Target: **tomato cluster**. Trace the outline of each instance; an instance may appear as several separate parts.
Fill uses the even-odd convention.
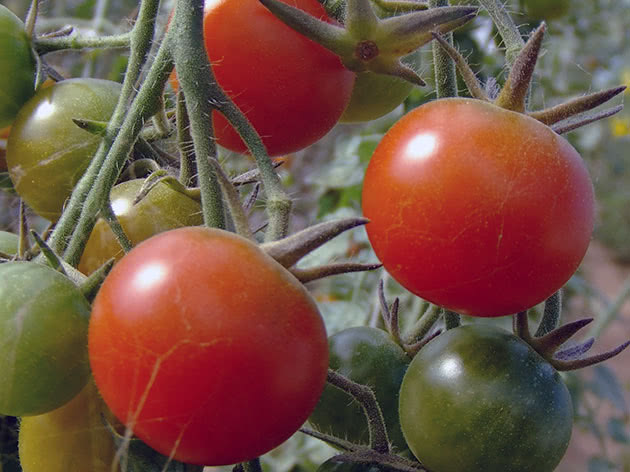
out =
[[[13,14],[0,5],[0,62],[16,73],[1,76],[0,127],[9,126],[5,158],[13,189],[33,212],[57,225],[48,241],[29,248],[25,222],[20,222],[20,236],[0,230],[0,415],[20,416],[20,457],[23,471],[112,471],[129,450],[131,437],[171,460],[202,466],[220,466],[252,461],[284,442],[308,420],[312,432],[344,451],[320,465],[318,472],[382,472],[423,467],[434,472],[552,472],[566,451],[572,428],[572,402],[550,353],[557,332],[537,339],[500,330],[491,324],[466,322],[439,335],[432,322],[417,339],[405,338],[384,301],[388,331],[366,326],[343,330],[328,338],[318,306],[302,283],[321,276],[357,270],[357,266],[329,265],[311,270],[296,266],[300,258],[341,231],[308,232],[258,244],[238,198],[237,182],[214,169],[225,194],[227,225],[239,233],[203,226],[209,203],[207,189],[184,187],[203,174],[175,179],[173,170],[183,166],[190,142],[171,143],[182,109],[174,109],[175,98],[160,88],[153,102],[168,107],[154,124],[132,123],[137,132],[110,180],[111,155],[107,155],[95,183],[110,181],[99,208],[72,208],[80,221],[64,221],[65,205],[105,137],[120,136],[126,122],[108,126],[123,91],[120,83],[92,78],[65,79],[38,89],[36,81],[45,65],[35,57],[31,35]],[[543,121],[503,99],[453,98],[430,101],[406,114],[385,133],[370,160],[362,187],[362,207],[371,248],[392,278],[443,313],[488,317],[523,314],[561,289],[578,268],[590,241],[594,218],[593,188],[585,164],[575,149]],[[413,85],[398,76],[351,70],[337,55],[283,23],[257,0],[205,1],[202,38],[216,81],[249,121],[271,156],[300,151],[320,139],[338,122],[370,121],[392,110],[405,100]],[[248,151],[240,135],[215,103],[211,109],[217,144],[236,152]],[[316,0],[295,0],[289,3],[345,37],[345,31]],[[272,206],[283,207],[268,175],[261,169],[242,181],[262,181]],[[402,29],[405,20],[390,19],[363,29]],[[156,171],[148,180],[133,178],[137,163]],[[409,74],[398,57],[382,59],[402,75]],[[189,111],[199,106],[186,88],[184,97]],[[325,383],[339,374],[347,387]],[[350,10],[348,30],[360,31]],[[178,126],[179,139],[187,140],[187,126]],[[86,247],[71,254],[80,235]],[[91,221],[84,235],[76,233],[84,221]],[[171,57],[181,72],[187,61]],[[197,155],[197,164],[207,164],[207,155]],[[170,84],[180,88],[174,72]]]

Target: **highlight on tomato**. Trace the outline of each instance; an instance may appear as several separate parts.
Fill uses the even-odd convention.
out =
[[[328,349],[325,328],[315,303],[306,290],[289,272],[250,241],[227,231],[202,227],[187,227],[164,232],[139,244],[116,264],[104,282],[94,302],[89,331],[89,358],[96,384],[105,401],[117,418],[153,449],[179,461],[203,465],[226,465],[252,459],[279,445],[301,426],[314,408],[324,387],[328,365]]]
[[[577,269],[590,242],[594,218],[593,187],[586,167],[579,154],[568,142],[545,125],[523,114],[506,110],[482,100],[455,98],[432,101],[409,112],[388,131],[377,147],[369,163],[364,180],[362,202],[364,216],[371,220],[366,229],[375,253],[391,276],[413,293],[436,304],[463,314],[479,316],[501,316],[525,310],[543,301],[563,286]]]
[[[77,286],[62,274],[47,266],[31,262],[18,261],[0,264],[0,341],[0,357],[3,361],[3,367],[0,371],[0,414],[15,416],[35,415],[47,412],[59,407],[71,400],[86,384],[89,374],[87,343],[88,320],[90,312],[90,305]]]
[[[356,74],[346,69],[336,55],[298,33],[283,23],[256,0],[233,0],[219,1],[207,0],[205,4],[204,23],[204,40],[217,82],[245,115],[261,137],[268,153],[273,156],[295,152],[312,144],[324,136],[338,121],[349,102]],[[219,144],[233,151],[246,152],[246,146],[234,129],[220,113],[213,112],[216,139]],[[292,5],[318,18],[328,18],[322,5],[315,0],[295,0]],[[173,76],[172,84],[177,88],[177,83]]]
[[[121,88],[119,83],[105,80],[89,78],[78,78],[65,80],[41,89],[22,107],[13,124],[8,138],[6,157],[10,176],[19,195],[38,215],[55,222],[59,217],[64,204],[98,148],[100,138],[78,127],[72,120],[77,119],[108,121],[116,105]]]

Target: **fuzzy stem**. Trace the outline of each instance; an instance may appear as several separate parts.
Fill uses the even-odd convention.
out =
[[[197,173],[197,169],[192,138],[190,135],[190,123],[186,107],[185,97],[183,92],[180,88],[177,95],[177,100],[176,111],[177,141],[180,154],[180,168],[179,181],[185,186],[194,186],[198,185]]]
[[[66,208],[50,238],[49,245],[56,252],[62,254],[66,248],[67,241],[74,232],[76,236],[75,225],[79,225],[88,195],[93,189],[107,155],[113,153],[110,149],[116,140],[128,106],[128,100],[133,92],[136,81],[150,49],[153,36],[153,31],[160,0],[145,0],[141,2],[139,17],[131,33],[132,45],[127,72],[119,101],[110,121],[104,137],[90,165],[74,190]],[[74,254],[70,253],[65,259],[78,261],[84,244],[91,231],[100,207],[92,209],[93,213],[81,226],[81,231],[85,231],[84,235],[76,237],[84,240],[75,244]],[[137,122],[128,122],[127,128],[138,128],[133,133],[133,140],[128,136],[129,140],[121,144],[127,147],[118,151],[125,154],[120,160],[118,169],[122,168],[125,159],[146,117],[142,116],[136,116]],[[148,96],[143,103],[134,105],[139,115],[148,114],[151,108],[147,103],[154,97]],[[115,182],[115,177],[109,187],[103,190],[100,200],[101,206],[109,197],[109,193]],[[156,61],[152,69],[154,81],[158,74],[156,70],[166,65],[162,63],[166,58],[162,57],[161,61]]]
[[[186,107],[190,121],[190,131],[194,144],[201,194],[202,210],[205,226],[225,229],[225,219],[221,189],[215,172],[209,162],[209,158],[215,158],[217,154],[213,131],[212,106],[215,102],[213,92],[217,87],[213,76],[203,41],[198,40],[203,37],[203,21],[204,0],[178,0],[171,27],[177,34],[177,40],[174,45],[173,54],[179,82],[186,96]]]
[[[106,48],[110,49],[115,48],[129,48],[131,39],[131,33],[125,33],[107,36],[97,37],[75,33],[67,36],[45,37],[37,37],[34,41],[34,46],[37,52],[42,55],[48,53],[61,50],[74,49]]]
[[[536,337],[540,337],[550,332],[558,327],[561,314],[562,304],[562,300],[561,291],[558,291],[547,299],[544,306],[544,312],[540,323],[534,336]]]
[[[436,42],[432,42],[432,52],[434,65],[435,79],[435,83],[437,98],[454,97],[458,96],[457,89],[457,84],[455,68],[455,63],[441,45]],[[429,0],[429,4],[430,8],[444,7],[449,5],[449,0]],[[442,36],[449,45],[453,45],[453,37],[452,33],[448,33]]]
[[[506,60],[510,68],[525,43],[516,25],[507,11],[503,0],[478,0],[479,3],[486,9],[504,42],[506,49]]]
[[[416,342],[425,337],[438,320],[443,311],[438,305],[431,304],[418,320],[405,337],[406,343],[411,344]]]

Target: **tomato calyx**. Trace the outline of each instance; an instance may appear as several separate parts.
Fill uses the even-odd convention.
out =
[[[613,349],[596,355],[585,356],[594,344],[594,338],[589,338],[584,341],[568,346],[564,346],[578,331],[592,322],[594,318],[587,318],[573,321],[557,327],[561,305],[558,299],[552,299],[549,303],[553,305],[550,309],[546,309],[535,336],[530,333],[528,316],[526,312],[520,312],[513,317],[513,330],[515,334],[526,342],[558,371],[574,370],[600,363],[617,355],[630,346],[630,340]],[[556,320],[550,323],[550,319]]]
[[[379,18],[370,0],[351,0],[346,3],[344,14],[336,14],[339,18],[343,17],[343,25],[328,23],[277,0],[260,0],[263,5],[282,21],[300,33],[338,55],[346,68],[357,73],[368,71],[402,78],[421,87],[426,84],[415,70],[401,62],[400,58],[416,50],[433,39],[431,32],[436,31],[447,33],[471,20],[476,14],[478,8],[459,6],[424,10],[427,5],[419,4],[414,11],[387,18]]]
[[[355,217],[357,218],[345,218],[321,223],[307,228],[292,235],[277,241],[262,244],[260,248],[286,268],[299,280],[304,283],[332,275],[378,269],[382,264],[368,264],[348,262],[334,263],[308,268],[301,268],[295,267],[296,263],[305,256],[339,234],[357,226],[364,225],[369,221],[365,218]]]
[[[575,98],[561,104],[538,111],[528,111],[526,105],[528,95],[537,61],[546,29],[546,25],[543,21],[540,26],[533,32],[515,60],[504,86],[495,94],[489,95],[477,78],[464,57],[437,32],[433,32],[434,37],[454,61],[470,93],[474,98],[493,103],[501,108],[525,114],[548,126],[558,134],[562,134],[615,114],[623,109],[622,104],[599,112],[587,113],[596,107],[605,103],[625,90],[627,86],[620,86]]]

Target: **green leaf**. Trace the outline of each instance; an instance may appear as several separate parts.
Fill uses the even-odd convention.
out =
[[[616,408],[625,414],[629,413],[628,407],[625,400],[623,389],[614,372],[609,368],[601,364],[594,367],[595,373],[593,380],[589,385],[590,390],[596,395],[601,398],[607,400]]]

